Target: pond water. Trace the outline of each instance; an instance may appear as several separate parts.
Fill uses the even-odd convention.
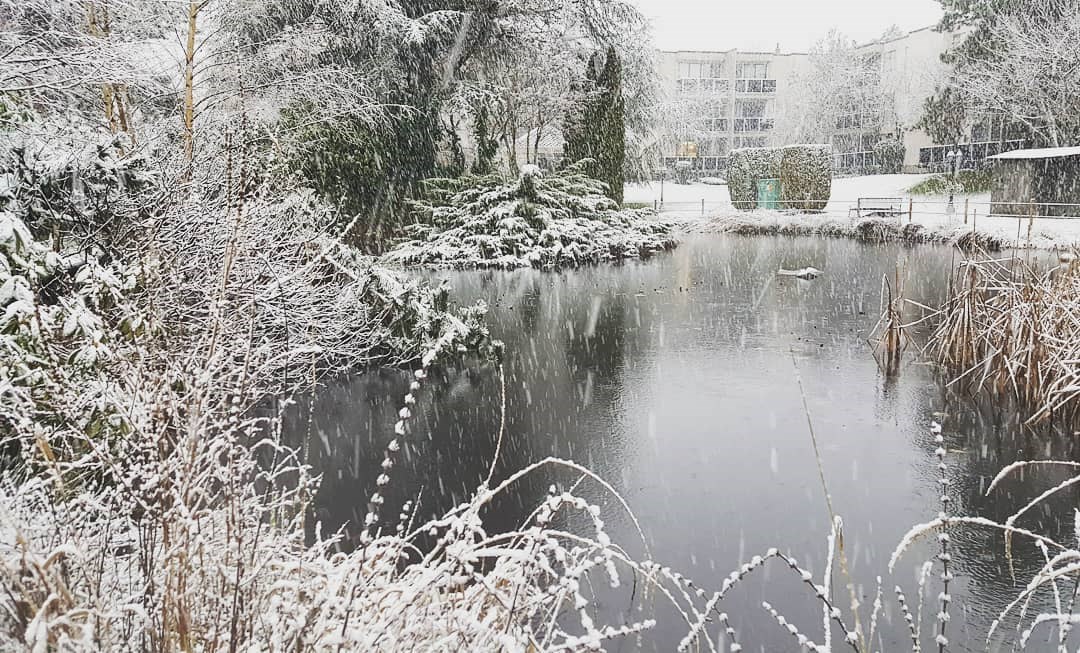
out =
[[[932,369],[909,356],[898,375],[885,375],[865,340],[878,319],[883,275],[905,279],[907,297],[932,305],[942,300],[956,256],[949,248],[786,237],[700,236],[651,261],[560,272],[439,272],[429,276],[450,282],[459,301],[486,300],[492,336],[505,341],[506,440],[496,479],[548,455],[575,459],[608,480],[629,503],[646,534],[645,544],[612,498],[587,481],[580,491],[603,505],[609,533],[636,555],[649,555],[712,590],[740,563],[774,546],[791,553],[821,578],[830,519],[806,419],[811,419],[833,508],[844,520],[846,550],[866,619],[880,574],[887,606],[876,651],[911,649],[891,588],[900,583],[914,604],[918,570],[931,553],[925,545],[908,552],[891,576],[886,565],[897,542],[913,524],[934,519],[940,506],[930,423],[935,417],[944,422],[957,512],[1001,519],[1068,476],[1055,468],[1017,476],[987,497],[984,488],[1000,467],[1021,458],[1077,458],[1076,438],[1055,432],[1027,433],[1007,412],[952,397]],[[499,425],[499,375],[489,364],[441,371],[421,396],[419,442],[410,452],[406,469],[396,472],[389,504],[420,496],[421,516],[439,513],[467,497],[487,474]],[[360,521],[407,380],[401,372],[385,371],[328,387],[309,406],[302,403],[291,425],[295,433],[311,428],[310,461],[326,475],[318,509],[328,525]],[[1040,554],[1025,542],[1017,542],[1012,579],[999,534],[964,528],[954,533],[956,573],[950,650],[983,650],[986,627],[1037,568]],[[821,641],[821,615],[809,590],[778,565],[752,577],[723,604],[748,651],[798,650],[798,646],[760,606],[768,600],[815,641]],[[515,527],[553,483],[565,487],[577,479],[565,470],[545,469],[533,475],[491,508],[491,530]],[[1020,522],[1050,535],[1070,539],[1077,495],[1068,493]],[[645,638],[622,643],[622,650],[672,650],[687,629],[661,605],[659,627]],[[809,266],[826,271],[811,281],[776,276],[778,269]],[[928,588],[927,630],[932,629],[939,587]],[[627,597],[605,597],[605,611],[625,611]],[[1009,628],[990,650],[1008,650],[1015,633]],[[846,610],[849,601],[838,573],[835,590]],[[1044,637],[1028,648],[1054,650]]]

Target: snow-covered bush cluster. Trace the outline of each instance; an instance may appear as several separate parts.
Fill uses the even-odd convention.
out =
[[[264,181],[246,186],[226,176],[220,191],[167,201],[154,176],[129,173],[141,160],[120,155],[110,142],[76,151],[52,143],[3,153],[0,175],[0,342],[0,583],[9,590],[0,599],[0,650],[188,650],[248,642],[255,627],[250,608],[267,612],[298,564],[329,559],[326,546],[305,546],[307,506],[317,486],[300,461],[300,453],[281,445],[278,413],[267,409],[267,399],[310,388],[324,375],[365,365],[441,361],[463,349],[482,350],[489,345],[481,321],[483,306],[451,312],[444,289],[434,290],[378,266],[333,235],[334,214],[308,190],[279,191]],[[283,650],[261,627],[255,649]],[[305,577],[296,594],[312,590]]]
[[[828,145],[795,145],[782,148],[779,176],[781,183],[781,205],[786,209],[813,212],[822,211],[828,203],[831,196],[832,174],[832,148]]]
[[[623,210],[605,195],[603,183],[587,177],[582,171],[587,160],[562,171],[544,174],[534,166],[524,166],[519,179],[508,183],[492,177],[476,179],[473,183],[453,181],[449,191],[441,180],[431,182],[435,187],[428,201],[417,202],[418,223],[405,229],[408,238],[382,257],[385,261],[406,266],[443,266],[465,268],[503,268],[572,266],[595,262],[642,258],[676,246],[672,226],[649,209]]]
[[[763,179],[780,179],[781,205],[786,209],[805,211],[821,211],[831,198],[832,168],[831,147],[826,145],[794,145],[780,148],[743,148],[732,151],[729,161],[728,182],[733,207],[742,210],[751,210],[757,207],[757,183]]]
[[[729,159],[728,176],[728,185],[732,203],[735,208],[742,210],[751,210],[757,207],[757,180],[779,178],[782,148],[741,148],[732,151]]]
[[[880,169],[881,173],[888,174],[896,174],[901,172],[906,152],[903,142],[899,138],[891,137],[881,139],[874,147],[874,157]]]

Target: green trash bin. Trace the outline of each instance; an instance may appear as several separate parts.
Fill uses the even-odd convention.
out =
[[[780,192],[781,184],[779,179],[759,179],[757,182],[757,208],[762,209],[769,209],[776,210],[780,208]]]

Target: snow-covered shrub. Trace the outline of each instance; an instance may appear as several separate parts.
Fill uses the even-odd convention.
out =
[[[144,156],[138,153],[125,154],[120,151],[118,138],[108,134],[63,141],[56,139],[17,139],[13,147],[0,152],[0,206],[19,216],[38,239],[66,234],[82,239],[97,253],[116,254],[113,248],[126,238],[125,233],[138,228],[140,213],[152,210],[158,179]]]
[[[881,172],[885,174],[896,174],[901,172],[906,151],[903,143],[900,139],[893,137],[881,139],[874,147],[874,155]]]
[[[506,183],[492,177],[477,179],[463,190],[429,191],[429,199],[416,203],[418,223],[404,230],[407,238],[382,257],[384,261],[400,265],[503,268],[571,266],[594,262],[641,258],[676,246],[672,226],[648,209],[620,210],[618,204],[606,197],[603,183],[585,176],[582,171],[587,160],[565,170],[544,175],[536,166],[525,166],[518,181]]]
[[[676,183],[685,185],[689,185],[692,172],[692,164],[688,161],[677,161],[674,167]]]
[[[781,183],[781,205],[786,209],[815,212],[823,210],[831,197],[832,173],[832,150],[830,145],[795,145],[782,148],[779,176]]]
[[[782,150],[778,148],[743,148],[732,151],[729,159],[728,176],[728,185],[732,203],[735,208],[742,210],[751,210],[757,207],[757,182],[761,179],[779,178]]]

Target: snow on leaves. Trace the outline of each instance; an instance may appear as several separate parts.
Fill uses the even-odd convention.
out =
[[[605,195],[602,183],[584,176],[579,165],[564,171],[540,175],[535,166],[527,167],[518,181],[507,184],[493,177],[476,179],[473,185],[448,193],[444,185],[454,182],[431,181],[436,188],[430,199],[417,204],[420,223],[406,229],[408,238],[383,257],[385,261],[402,265],[468,268],[511,268],[530,267],[547,268],[645,257],[675,247],[672,225],[648,210],[622,210]]]

